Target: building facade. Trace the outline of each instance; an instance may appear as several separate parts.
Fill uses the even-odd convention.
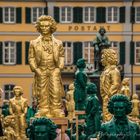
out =
[[[94,69],[94,49],[92,45],[92,42],[95,37],[100,27],[105,27],[108,36],[111,43],[111,47],[117,51],[119,59],[119,67],[124,77],[130,77],[130,87],[132,93],[136,93],[140,95],[140,26],[140,0],[0,0],[0,69],[0,87],[5,91],[2,98],[7,100],[13,96],[12,90],[15,85],[21,85],[24,90],[24,96],[28,98],[30,104],[32,97],[32,90],[33,74],[30,70],[28,63],[28,54],[29,44],[30,40],[37,38],[38,34],[35,29],[34,24],[39,16],[43,14],[53,16],[57,22],[57,31],[55,34],[56,38],[62,40],[65,51],[65,68],[62,73],[63,82],[66,90],[68,86],[74,79],[75,66],[77,59],[82,57],[87,60],[87,72],[91,74]]]

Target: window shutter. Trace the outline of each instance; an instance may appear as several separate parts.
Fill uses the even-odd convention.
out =
[[[44,10],[44,14],[47,15],[48,15],[48,7],[45,7]]]
[[[123,65],[125,64],[125,42],[120,42],[120,47],[119,51],[120,57],[120,64]]]
[[[73,22],[76,23],[82,23],[83,21],[83,8],[81,7],[74,7],[73,10]]]
[[[80,58],[82,58],[82,53],[83,55],[82,48],[82,42],[74,42],[74,49],[73,47],[74,51],[74,57],[73,61],[74,59],[74,64],[76,64],[77,60]]]
[[[60,12],[59,7],[54,7],[54,18],[56,22],[60,22],[60,19],[59,21],[60,18],[59,19],[60,16]]]
[[[120,23],[125,23],[125,7],[120,7],[119,11],[121,12],[119,12],[120,18]]]
[[[4,22],[3,21],[3,10],[1,6],[0,8],[0,23]]]
[[[0,64],[3,64],[3,46],[1,41],[0,44]]]
[[[96,13],[97,11],[96,18],[96,22],[99,23],[105,23],[106,21],[106,8],[104,7],[97,7],[96,11],[97,9]]]
[[[131,7],[131,18],[130,16],[131,23],[134,23],[135,21],[135,7]]]
[[[134,65],[135,61],[135,49],[134,42],[132,40],[130,43],[130,64],[133,65]]]
[[[16,42],[16,64],[22,64],[22,42]]]
[[[25,13],[26,18],[25,16],[26,22],[27,23],[31,23],[31,8],[27,7],[25,9],[26,15]]]
[[[25,64],[29,64],[28,61],[28,52],[30,44],[30,42],[25,42],[25,58],[26,56],[25,60]]]
[[[21,23],[22,21],[22,11],[21,7],[17,7],[19,8],[16,8],[16,23]]]

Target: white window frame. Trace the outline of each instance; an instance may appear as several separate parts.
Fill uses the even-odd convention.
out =
[[[16,42],[10,41],[6,41],[4,42],[3,43],[3,64],[8,65],[12,65],[16,64],[16,54],[17,56],[16,52],[17,54],[16,49]],[[10,62],[11,58],[11,49],[14,49],[14,59],[13,57],[14,61],[15,62]],[[7,48],[9,50],[8,57],[9,61],[7,62],[6,63],[5,52]],[[10,43],[14,43],[14,45],[12,46],[10,46]],[[8,46],[5,46],[5,43],[8,43]]]
[[[107,23],[118,23],[119,21],[119,13],[120,15],[119,11],[119,7],[113,6],[112,7],[107,7],[106,10],[107,10],[106,19]],[[117,21],[114,21],[113,17],[114,19],[114,8],[117,8]],[[111,15],[111,21],[108,20],[108,18],[109,8],[111,8],[111,12],[112,10]]]
[[[3,22],[6,23],[16,23],[16,8],[14,7],[3,7]],[[10,8],[14,8],[14,19],[15,20],[11,21],[10,17],[11,19],[11,12]],[[8,21],[5,20],[5,8],[8,8]]]
[[[87,6],[89,7],[83,7],[83,22],[86,23],[95,23],[96,18],[95,14],[96,16],[96,8],[91,6]],[[91,21],[91,15],[90,17],[91,9],[89,8],[94,8],[94,21]],[[85,20],[85,9],[88,8],[88,21]]]
[[[135,8],[135,21],[136,23],[140,23],[140,20],[138,22],[137,17],[138,13],[137,15],[137,9],[140,8],[140,6],[136,7]],[[140,18],[140,14],[139,17]]]
[[[64,45],[65,55],[65,65],[69,65],[73,64],[73,42],[67,41],[63,42],[67,44],[65,47]],[[70,48],[68,46],[68,43],[71,43],[71,61],[72,62],[68,63],[68,58],[67,60],[68,56],[68,49],[66,48]]]
[[[39,8],[43,9],[42,10],[42,15],[45,15],[44,14],[44,8],[46,7],[32,7],[31,10],[31,22],[34,23],[37,21],[37,20],[41,15],[39,15]],[[34,9],[36,9],[36,21],[34,21],[34,17],[33,12]]]
[[[73,19],[73,8],[68,6],[63,6],[65,7],[61,7],[60,10],[60,22],[63,23],[72,23]],[[67,10],[68,12],[67,8],[70,8],[71,12],[70,10],[71,15],[71,19],[72,20],[68,21]],[[62,19],[62,8],[65,8],[65,20]]]
[[[82,45],[83,49],[82,47],[83,51],[83,57],[85,60],[85,51],[84,46],[85,48],[85,43],[88,42],[88,58],[87,63],[90,64],[91,64],[90,60],[90,56],[91,52],[90,51],[92,50],[90,50],[92,46],[91,44],[90,46],[90,42],[92,45],[92,41],[84,41],[86,42],[82,42]],[[94,48],[94,47],[93,46],[93,48]]]
[[[136,61],[136,51],[137,49],[140,50],[140,47],[138,47],[136,46],[137,42],[139,42],[140,44],[140,41],[139,41],[135,42],[135,48],[134,46],[135,50],[135,63],[136,65],[140,65],[140,61],[139,63],[137,62]]]
[[[10,90],[6,91],[5,90],[5,86],[9,86],[8,85],[10,86],[15,86],[15,84],[4,84],[4,91],[5,95],[4,93],[4,99],[7,99],[5,97],[7,96],[5,96],[8,91],[8,98],[9,96],[8,101],[10,99],[10,95],[13,91]],[[14,88],[15,87],[13,87],[13,88]]]

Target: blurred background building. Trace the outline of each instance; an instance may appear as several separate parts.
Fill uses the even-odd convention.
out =
[[[38,34],[35,29],[34,24],[39,16],[43,14],[53,16],[57,22],[58,31],[55,34],[56,38],[62,40],[65,50],[65,68],[62,73],[62,76],[65,90],[67,90],[69,84],[74,81],[75,64],[78,58],[84,57],[87,61],[87,66],[86,70],[88,74],[92,73],[94,69],[94,49],[92,45],[92,42],[101,26],[105,27],[108,36],[111,42],[111,47],[117,51],[119,59],[119,67],[121,71],[122,77],[130,77],[130,87],[132,93],[136,93],[140,96],[140,0],[0,0],[0,87],[4,90],[3,99],[8,99],[13,97],[12,89],[16,85],[21,85],[24,90],[24,96],[28,98],[30,104],[32,97],[32,92],[33,74],[30,70],[28,63],[28,54],[29,44],[30,40],[37,38]]]

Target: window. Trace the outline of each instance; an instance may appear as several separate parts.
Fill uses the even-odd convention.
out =
[[[6,84],[8,85],[4,85],[4,89],[5,97],[3,97],[7,100],[8,100],[13,97],[14,97],[13,90],[13,89],[15,85],[11,84]]]
[[[137,7],[135,8],[136,12],[135,10],[135,14],[136,20],[135,18],[136,22],[136,23],[140,23],[140,7]]]
[[[70,7],[61,7],[60,14],[60,21],[63,23],[71,23],[72,21],[72,8]]]
[[[118,58],[119,59],[119,43],[116,41],[111,41],[111,47],[114,51],[115,49],[116,54],[117,52]],[[118,61],[119,61],[120,60],[118,60]]]
[[[119,8],[117,7],[108,7],[107,10],[107,22],[110,23],[118,23],[119,21]]]
[[[95,22],[95,8],[93,7],[84,7],[84,12],[83,16],[85,16],[83,18],[85,23],[91,23]]]
[[[140,85],[136,85],[135,88],[136,91],[135,92],[138,96],[140,101]]]
[[[40,16],[44,14],[44,8],[42,7],[33,7],[32,10],[32,23],[35,23]]]
[[[4,23],[15,23],[16,21],[16,9],[13,7],[4,7],[3,12],[3,19]]]
[[[92,63],[93,65],[94,61],[94,47],[92,47],[92,42],[88,41],[89,42],[84,42],[83,45],[83,57],[87,62],[87,63],[91,64]]]
[[[3,53],[3,64],[16,64],[16,43],[11,41],[6,41],[8,42],[4,42]]]
[[[65,65],[71,65],[73,62],[73,47],[71,42],[64,42],[63,44],[65,51]]]
[[[140,42],[136,42],[135,45],[135,55],[136,53],[135,58],[135,64],[140,64]]]

